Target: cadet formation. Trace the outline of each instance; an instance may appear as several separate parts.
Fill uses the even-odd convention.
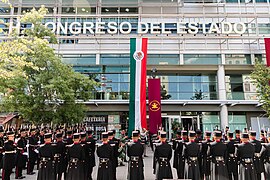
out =
[[[256,139],[257,131],[237,130],[231,133],[228,126],[224,132],[219,130],[202,132],[200,130],[194,131],[178,130],[174,139],[168,140],[166,132],[160,131],[155,135],[149,135],[145,129],[141,132],[137,130],[133,131],[131,139],[127,137],[125,131],[121,132],[121,139],[116,139],[114,130],[102,133],[99,142],[93,137],[93,131],[83,127],[75,127],[63,128],[59,127],[54,129],[45,127],[41,128],[21,129],[15,131],[14,129],[5,130],[0,127],[0,158],[3,180],[9,180],[14,171],[15,179],[21,179],[25,178],[24,173],[31,175],[35,174],[34,169],[38,169],[37,180],[92,180],[92,175],[93,167],[97,166],[97,180],[116,180],[117,167],[124,162],[128,162],[128,173],[127,179],[132,180],[144,180],[144,158],[147,157],[145,149],[149,142],[154,154],[153,159],[153,171],[156,180],[169,179],[216,180],[251,180],[270,179],[270,132],[260,131],[260,139]],[[172,168],[175,168],[178,177],[173,177]]]

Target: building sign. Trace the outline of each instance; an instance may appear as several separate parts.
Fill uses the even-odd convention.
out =
[[[139,22],[136,24],[128,22],[123,22],[119,23],[115,22],[82,22],[84,23],[76,22],[70,22],[72,23],[57,21],[59,22],[49,22],[45,23],[45,26],[51,29],[53,33],[60,34],[71,34],[75,35],[82,34],[91,34],[96,35],[111,34],[111,35],[120,33],[121,34],[129,34],[135,30],[137,34],[156,34],[154,35],[163,34],[172,34],[172,28],[167,28],[167,23],[155,23]],[[228,22],[215,23],[191,22],[188,23],[184,22],[176,22],[174,28],[177,34],[244,34],[247,29],[246,24],[239,22],[234,23]]]
[[[96,134],[100,134],[99,133],[107,131],[108,125],[108,115],[103,115],[105,116],[100,115],[102,116],[89,116],[85,117],[83,122],[87,125],[86,126],[90,128],[96,132]]]

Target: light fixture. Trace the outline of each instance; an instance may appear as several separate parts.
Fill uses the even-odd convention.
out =
[[[129,12],[129,8],[126,8],[125,11],[128,12]]]
[[[109,9],[106,8],[105,11],[108,12],[109,12]]]
[[[82,8],[82,11],[85,12],[86,11],[85,8]]]

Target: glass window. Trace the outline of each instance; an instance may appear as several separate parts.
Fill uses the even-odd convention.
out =
[[[62,7],[62,14],[75,14],[76,12],[76,8],[74,7]]]
[[[242,65],[247,64],[251,64],[251,55],[249,54],[226,54],[225,57],[226,64],[238,64]]]
[[[241,131],[245,128],[247,127],[246,121],[246,117],[245,113],[241,112],[229,112],[229,118],[228,116],[230,131],[233,132],[237,129],[241,130]]]
[[[77,7],[77,14],[95,14],[96,12],[96,8],[95,7],[89,8],[91,7]]]
[[[138,8],[134,7],[120,7],[120,13],[123,14],[129,13],[132,14],[137,14],[138,12]]]
[[[129,65],[130,61],[130,57],[129,54],[111,54],[105,55],[107,54],[102,54],[100,58],[100,64],[105,65],[111,65],[115,64],[120,65]]]
[[[63,55],[62,61],[65,63],[75,65],[91,65],[96,64],[96,55]]]
[[[270,32],[270,23],[266,23],[268,24],[258,24],[259,34],[269,34]]]
[[[184,54],[184,64],[221,64],[221,55],[217,54]]]
[[[119,8],[117,7],[102,7],[101,9],[101,13],[104,14],[118,14],[119,12]]]
[[[1,31],[0,36],[7,34],[9,31],[9,27],[8,22],[9,24],[10,20],[9,18],[0,18],[0,23],[1,21],[0,25],[0,29],[2,29],[2,33]]]
[[[149,54],[147,58],[147,64],[152,65],[166,65],[175,64],[175,65],[179,64],[179,55],[177,54]]]
[[[265,64],[266,64],[266,54],[255,54],[255,62],[259,62]]]
[[[220,127],[220,118],[218,114],[203,113],[202,117],[203,131],[213,131],[216,127]]]
[[[14,7],[14,14],[17,15],[18,13],[18,7]]]
[[[22,7],[21,10],[22,14],[24,14],[31,11],[33,8],[34,7]]]

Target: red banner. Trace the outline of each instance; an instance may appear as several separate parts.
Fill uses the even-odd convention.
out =
[[[266,57],[266,63],[269,68],[270,66],[270,38],[265,38],[264,41],[265,41],[265,45]]]
[[[161,103],[160,84],[160,79],[148,79],[148,96],[149,104],[148,102],[149,116],[149,126],[150,134],[157,134],[158,129],[161,125],[162,121],[161,116]]]

